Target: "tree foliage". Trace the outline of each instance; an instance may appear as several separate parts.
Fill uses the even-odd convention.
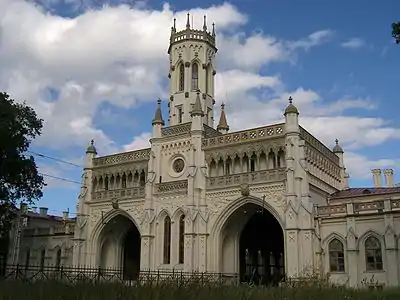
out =
[[[5,93],[0,93],[0,222],[0,229],[4,229],[5,221],[9,218],[11,209],[21,202],[32,204],[42,196],[42,188],[45,186],[43,178],[39,173],[33,156],[27,156],[26,153],[31,143],[36,137],[40,135],[43,124],[43,120],[38,117],[33,109],[24,103],[18,103]]]
[[[396,43],[399,44],[400,42],[400,22],[396,22],[398,23],[392,23],[392,35],[395,39]]]

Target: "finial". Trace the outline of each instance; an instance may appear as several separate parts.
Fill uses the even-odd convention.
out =
[[[204,19],[203,28],[204,31],[207,31],[207,26],[206,15],[204,15]]]
[[[176,18],[174,18],[173,22],[174,20],[173,27],[175,30],[176,28]]]
[[[212,35],[215,36],[215,24],[213,21],[212,26]]]
[[[161,98],[158,98],[157,103],[159,105],[161,105]]]
[[[335,139],[335,144],[338,145],[339,144],[339,140],[337,139]]]
[[[94,141],[95,140],[91,139],[90,144],[92,146],[94,146]]]
[[[289,99],[289,104],[292,104],[293,99],[290,95],[289,97],[288,101]]]
[[[187,21],[186,28],[189,29],[190,29],[190,14],[188,11],[187,16]]]
[[[221,110],[224,110],[225,104],[226,103],[222,103],[221,106]]]
[[[197,89],[197,95],[201,94],[200,93],[200,89]]]

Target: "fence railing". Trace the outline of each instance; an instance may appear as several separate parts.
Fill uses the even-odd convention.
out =
[[[167,282],[173,284],[177,284],[182,285],[195,283],[203,285],[214,284],[222,285],[229,284],[239,284],[239,276],[235,273],[230,274],[226,273],[198,272],[186,272],[178,270],[150,270],[132,271],[128,273],[121,269],[87,267],[81,266],[77,267],[65,266],[41,266],[7,265],[0,272],[0,280],[19,280],[28,282],[52,280],[61,281],[72,284],[80,282],[88,282],[95,283],[108,282],[130,284],[161,284]]]

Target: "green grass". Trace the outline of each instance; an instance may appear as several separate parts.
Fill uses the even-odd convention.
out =
[[[150,287],[152,286],[131,287],[118,284],[95,284],[81,283],[74,285],[69,285],[58,282],[45,281],[47,282],[26,283],[19,281],[5,281],[0,283],[0,300],[40,300],[44,299],[49,300],[81,300],[116,300],[120,299],[167,300],[262,300],[338,300],[400,300],[400,288],[386,289],[380,291],[362,289],[358,290],[341,288],[332,288],[320,286],[309,286],[293,288],[275,288],[240,286],[230,286],[208,287],[197,285],[188,285],[184,287],[175,286],[172,284],[167,284]]]

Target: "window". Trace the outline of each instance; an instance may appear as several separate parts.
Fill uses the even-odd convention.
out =
[[[123,174],[121,180],[121,188],[126,188],[127,186],[127,179],[125,174]]]
[[[198,65],[197,63],[193,63],[192,66],[192,79],[191,86],[192,90],[198,90]]]
[[[337,239],[333,239],[329,244],[328,246],[329,250],[329,259],[330,271],[333,272],[344,272],[345,270],[344,252],[344,248],[342,242]]]
[[[61,249],[58,249],[56,255],[56,264],[55,266],[57,270],[60,268],[61,264]]]
[[[382,256],[382,252],[381,245],[379,241],[376,237],[370,236],[372,237],[367,238],[365,242],[365,251],[366,269],[369,270],[381,270],[383,269]]]
[[[104,190],[106,190],[106,192],[109,188],[109,184],[108,177],[105,177],[104,182]]]
[[[205,79],[206,83],[205,81],[206,85],[206,92],[208,95],[209,91],[209,75],[210,71],[209,66],[207,66],[206,71]]]
[[[171,244],[171,220],[169,216],[166,216],[164,220],[164,249],[163,263],[166,264],[170,264],[170,258],[171,250],[170,252]]]
[[[179,252],[178,257],[179,255],[178,262],[181,264],[185,263],[184,262],[184,242],[185,224],[185,215],[181,215],[180,219],[179,220]]]
[[[179,91],[184,91],[184,77],[185,77],[184,73],[185,69],[184,71],[184,66],[181,62],[179,69]]]
[[[29,267],[30,261],[30,252],[29,248],[26,252],[25,262],[25,266],[26,268]]]
[[[182,107],[177,107],[178,120],[178,124],[181,124],[183,120],[183,112]]]
[[[42,251],[41,249],[40,262],[40,269],[43,270],[45,262],[45,252],[46,252],[44,248]]]

